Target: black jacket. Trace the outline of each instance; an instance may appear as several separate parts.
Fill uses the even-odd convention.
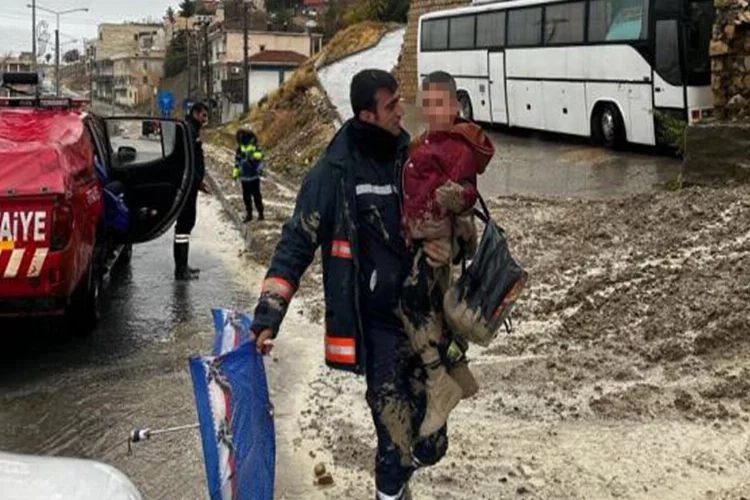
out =
[[[364,374],[364,348],[360,302],[360,266],[357,236],[358,228],[354,171],[357,165],[374,161],[365,157],[352,142],[348,130],[352,125],[351,119],[339,131],[329,145],[324,155],[306,176],[299,191],[294,212],[290,220],[285,224],[264,283],[259,303],[255,311],[252,330],[257,334],[268,328],[277,334],[291,299],[298,288],[302,276],[313,260],[318,247],[322,248],[322,254],[326,308],[325,318],[326,338],[326,364],[333,368]],[[404,131],[399,138],[394,165],[398,172],[407,158],[410,138]]]
[[[194,186],[199,186],[204,179],[205,173],[205,163],[202,139],[201,140],[200,131],[203,126],[190,115],[186,120],[193,142],[194,155],[195,177]]]

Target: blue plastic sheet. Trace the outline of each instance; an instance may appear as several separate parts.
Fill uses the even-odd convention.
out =
[[[249,316],[222,309],[213,310],[216,333],[213,355],[191,358],[190,367],[199,419],[210,500],[273,500],[275,472],[275,429],[263,358],[255,349],[249,329],[251,321]]]

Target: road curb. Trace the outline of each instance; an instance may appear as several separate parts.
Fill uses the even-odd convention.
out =
[[[209,169],[206,169],[205,177],[208,185],[210,186],[212,194],[218,199],[224,211],[241,235],[247,250],[252,250],[253,240],[251,233],[247,225],[243,223],[243,218],[242,214],[238,213],[224,192],[214,178]]]

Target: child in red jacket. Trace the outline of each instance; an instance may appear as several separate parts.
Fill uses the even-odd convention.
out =
[[[450,282],[451,266],[433,267],[423,250],[424,240],[446,239],[453,245],[464,235],[459,221],[471,211],[478,198],[477,176],[483,172],[494,154],[494,146],[479,126],[458,117],[459,108],[456,85],[452,76],[444,72],[434,72],[422,81],[423,111],[430,129],[412,144],[409,158],[403,170],[403,226],[413,261],[412,270],[404,285],[400,312],[412,345],[421,358],[427,374],[427,410],[420,429],[420,436],[425,437],[438,431],[446,424],[449,414],[463,397],[470,397],[478,388],[461,351],[462,359],[448,368],[441,359],[439,349],[452,343],[443,320],[443,299]],[[466,343],[459,348],[465,352]]]

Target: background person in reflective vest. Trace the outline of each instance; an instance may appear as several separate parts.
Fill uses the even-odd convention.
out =
[[[236,153],[233,175],[234,180],[240,179],[242,185],[243,199],[246,210],[246,216],[243,222],[249,222],[253,220],[253,201],[258,212],[258,219],[264,221],[264,209],[261,190],[261,176],[264,166],[264,154],[260,147],[256,134],[246,129],[240,129],[236,136],[238,145]]]
[[[367,402],[370,407],[378,441],[375,471],[377,498],[401,500],[410,497],[408,483],[416,468],[437,463],[447,453],[447,426],[430,436],[419,438],[419,430],[426,406],[423,365],[412,348],[396,310],[410,260],[406,244],[401,234],[401,201],[398,188],[401,169],[408,154],[410,138],[400,125],[404,111],[396,80],[390,73],[378,70],[364,70],[355,76],[351,84],[350,95],[354,117],[346,122],[328,146],[323,156],[306,176],[299,191],[293,216],[284,226],[261,292],[252,327],[259,352],[268,353],[302,277],[320,247],[322,252],[326,301],[325,362],[329,367],[365,375],[367,382]],[[439,240],[425,242],[424,250],[437,265],[448,265],[451,260],[451,244]]]
[[[197,102],[192,107],[186,121],[194,143],[194,156],[195,176],[186,203],[176,222],[174,242],[175,279],[179,281],[196,280],[201,270],[188,266],[189,254],[190,235],[195,225],[197,216],[197,200],[199,191],[209,192],[204,180],[205,172],[205,162],[201,136],[201,131],[209,117],[209,108],[205,103]]]

